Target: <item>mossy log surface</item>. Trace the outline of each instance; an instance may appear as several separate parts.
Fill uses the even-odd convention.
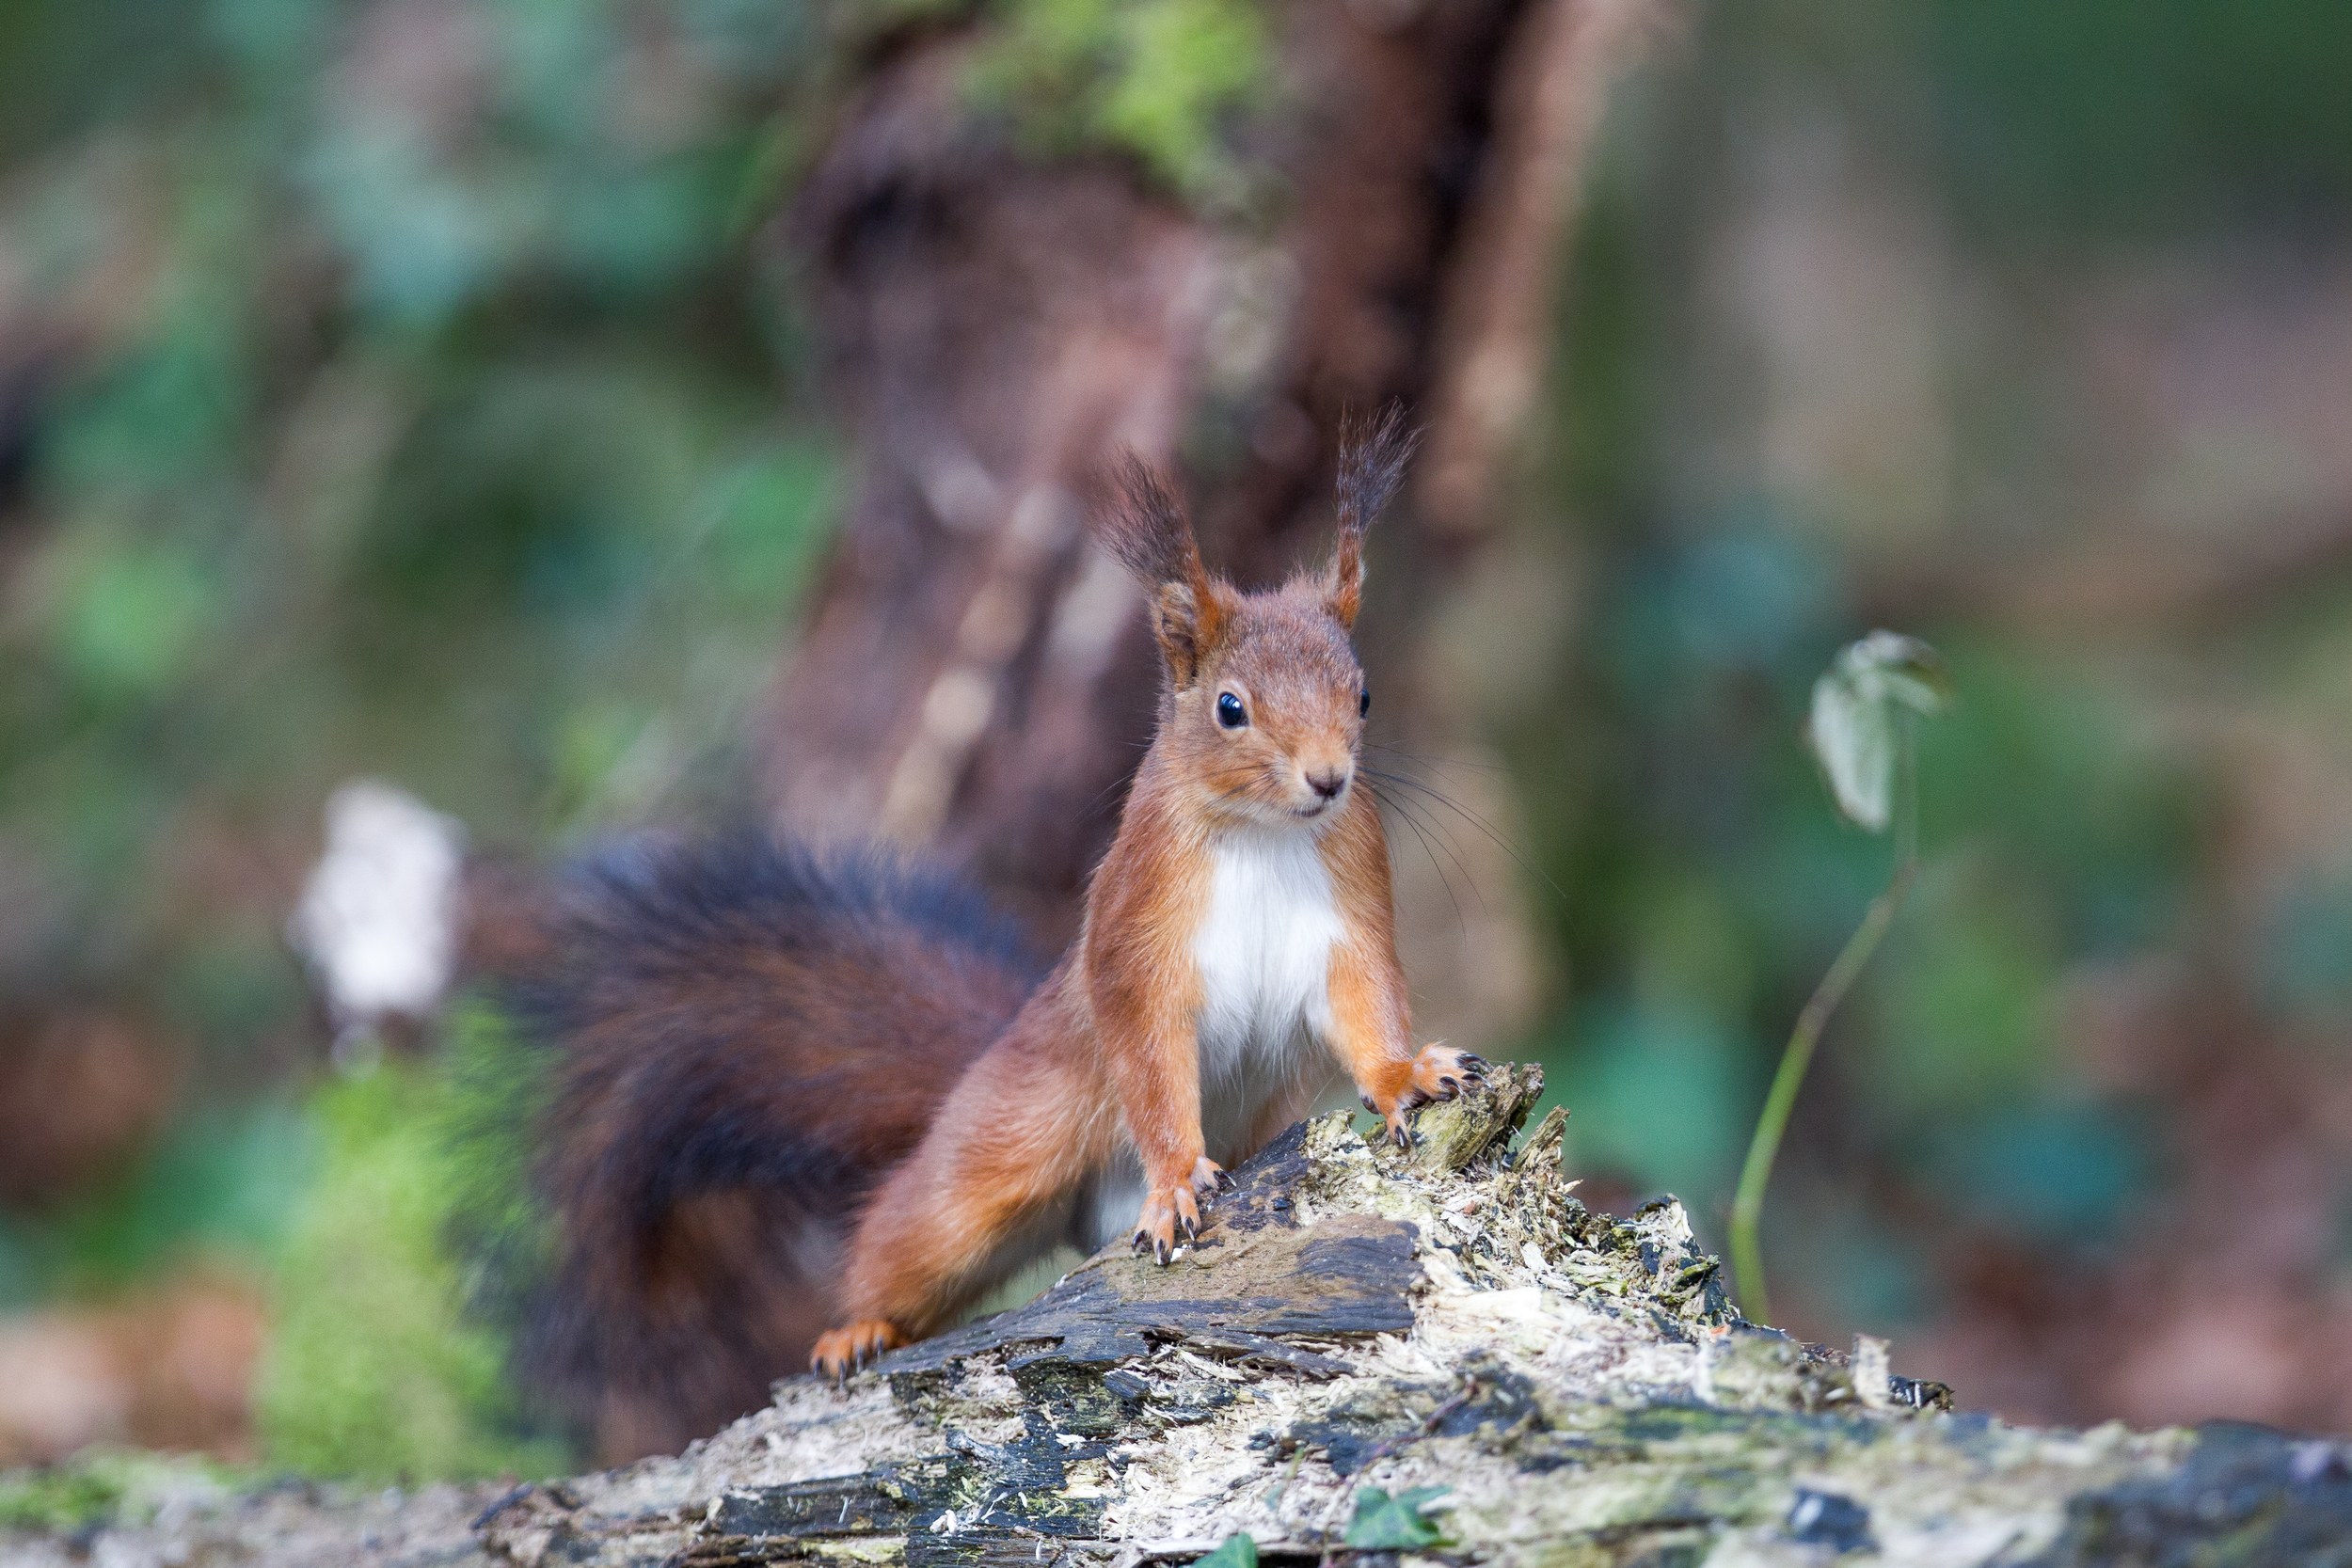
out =
[[[387,1493],[288,1486],[248,1496],[184,1494],[67,1535],[0,1536],[9,1563],[742,1564],[792,1561],[1123,1568],[1191,1560],[1245,1532],[1262,1558],[1331,1564],[1681,1565],[1750,1563],[2131,1564],[2352,1563],[2352,1446],[2238,1426],[2157,1432],[2031,1430],[1953,1410],[1943,1386],[1894,1377],[1869,1341],[1851,1356],[1800,1344],[1740,1321],[1672,1201],[1623,1220],[1586,1211],[1558,1169],[1559,1112],[1526,1132],[1541,1073],[1519,1067],[1465,1101],[1425,1111],[1411,1152],[1368,1145],[1343,1114],[1299,1125],[1243,1168],[1200,1239],[1170,1266],[1105,1252],[1029,1305],[897,1354],[841,1387],[804,1377],[780,1384],[774,1404],[675,1457],[557,1483]],[[1365,1489],[1399,1497],[1439,1488],[1409,1549],[1367,1544],[1352,1525]]]

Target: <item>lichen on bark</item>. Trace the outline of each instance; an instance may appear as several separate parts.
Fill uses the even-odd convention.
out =
[[[2338,1561],[2352,1532],[2352,1451],[2255,1430],[2040,1432],[1950,1411],[1948,1390],[1891,1375],[1879,1346],[1850,1358],[1741,1321],[1673,1199],[1621,1219],[1587,1210],[1559,1168],[1559,1115],[1519,1137],[1542,1075],[1518,1067],[1458,1104],[1428,1110],[1412,1151],[1369,1142],[1343,1113],[1300,1124],[1243,1167],[1200,1238],[1170,1265],[1106,1251],[1030,1304],[901,1352],[838,1387],[804,1376],[779,1384],[774,1403],[677,1456],[553,1484],[397,1495],[278,1492],[184,1505],[171,1517],[103,1529],[109,1561],[716,1565],[764,1562],[1121,1568],[1192,1560],[1243,1533],[1265,1560],[1551,1567],[1884,1561],[1929,1564]],[[1425,1507],[1436,1538],[1405,1552],[1347,1544],[1359,1513],[1394,1521],[1405,1499]],[[10,1560],[63,1563],[92,1541],[19,1535]]]

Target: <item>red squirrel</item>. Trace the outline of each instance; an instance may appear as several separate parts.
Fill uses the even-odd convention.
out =
[[[555,1115],[568,1132],[551,1165],[564,1256],[530,1352],[556,1384],[583,1389],[606,1455],[669,1445],[672,1422],[748,1409],[793,1345],[833,1376],[945,1327],[1024,1264],[1066,1242],[1090,1252],[1123,1236],[1165,1264],[1197,1229],[1224,1173],[1305,1113],[1340,1066],[1397,1142],[1409,1142],[1407,1113],[1480,1078],[1482,1059],[1438,1044],[1415,1049],[1394,932],[1387,844],[1375,800],[1356,775],[1369,697],[1350,637],[1364,588],[1364,533],[1397,484],[1411,444],[1392,414],[1345,442],[1338,483],[1338,543],[1327,568],[1248,593],[1205,571],[1189,523],[1167,484],[1132,459],[1094,536],[1142,581],[1165,673],[1154,736],[1087,895],[1081,935],[1041,978],[1012,931],[953,881],[864,856],[832,860],[757,842],[607,866],[585,882],[535,1015],[569,1047]]]

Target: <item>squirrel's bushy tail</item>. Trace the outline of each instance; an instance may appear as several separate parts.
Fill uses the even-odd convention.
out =
[[[805,1369],[812,1341],[830,1323],[839,1258],[852,1220],[875,1181],[917,1143],[942,1097],[1010,1020],[1043,973],[1016,928],[970,887],[872,851],[826,856],[749,835],[705,846],[639,845],[577,873],[529,960],[504,977],[517,1021],[554,1053],[539,1183],[555,1223],[555,1259],[516,1347],[523,1375],[589,1429],[605,1462],[676,1449],[766,1402],[772,1380]]]

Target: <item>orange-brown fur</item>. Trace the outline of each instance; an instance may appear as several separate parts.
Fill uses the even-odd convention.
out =
[[[818,1338],[813,1363],[837,1373],[877,1353],[938,1330],[1028,1256],[1084,1229],[1125,1160],[1139,1165],[1143,1197],[1133,1239],[1165,1262],[1198,1224],[1222,1176],[1204,1137],[1203,1031],[1209,917],[1221,867],[1234,857],[1296,868],[1298,835],[1310,835],[1337,923],[1323,979],[1321,1041],[1401,1142],[1413,1106],[1454,1094],[1483,1064],[1440,1045],[1414,1051],[1405,982],[1395,955],[1387,847],[1375,803],[1353,778],[1362,722],[1362,675],[1348,639],[1361,598],[1363,532],[1400,472],[1407,445],[1392,416],[1353,440],[1343,465],[1339,545],[1329,568],[1264,593],[1244,594],[1205,572],[1184,518],[1165,486],[1137,464],[1124,474],[1125,505],[1099,520],[1100,536],[1144,581],[1168,673],[1156,736],[1140,767],[1115,840],[1091,881],[1080,939],[939,1106],[917,1148],[882,1183],[857,1225],[839,1294],[840,1326]],[[1258,1102],[1240,1106],[1243,1130],[1228,1158],[1245,1157],[1304,1110],[1320,1085],[1282,1059]],[[1259,1004],[1271,980],[1237,994],[1247,1053]],[[1247,716],[1237,727],[1217,717],[1228,698]]]

